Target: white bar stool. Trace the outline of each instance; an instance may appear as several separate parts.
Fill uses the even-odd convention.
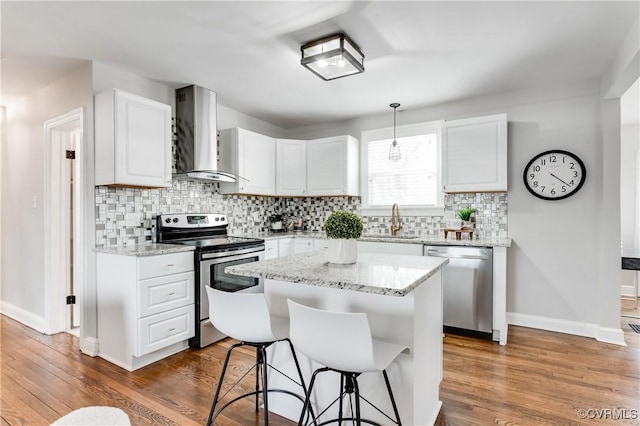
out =
[[[333,371],[341,374],[340,395],[325,409],[314,417],[313,423],[319,426],[334,422],[355,421],[357,425],[364,423],[376,425],[373,421],[362,419],[360,413],[360,398],[397,425],[402,425],[386,370],[400,353],[408,349],[407,347],[372,338],[369,322],[366,313],[349,313],[328,311],[313,308],[288,300],[290,319],[290,337],[295,347],[309,358],[326,366],[316,370],[313,374],[306,396],[302,414],[299,420],[299,425],[304,424],[306,410],[311,408],[311,396],[317,375],[322,372]],[[395,420],[374,405],[360,394],[357,377],[365,372],[382,372],[395,416]],[[320,418],[336,401],[339,401],[338,418],[317,423],[316,419]],[[343,417],[343,399],[346,393],[349,397],[352,417]],[[351,401],[352,393],[355,401]]]
[[[304,404],[304,398],[288,390],[278,389],[268,389],[267,366],[271,368],[302,387],[302,391],[306,395],[306,388],[298,361],[292,344],[288,337],[288,331],[289,323],[287,319],[271,316],[263,293],[237,293],[220,291],[206,286],[207,295],[209,300],[209,313],[212,324],[224,334],[241,342],[231,346],[228,350],[214,397],[207,423],[208,426],[212,425],[219,414],[230,405],[243,398],[255,395],[255,411],[259,411],[259,394],[263,395],[264,424],[268,426],[268,392],[277,392],[284,393],[294,396]],[[219,399],[221,389],[232,351],[240,346],[250,346],[256,348],[256,363]],[[300,383],[268,364],[266,348],[279,341],[287,341],[297,370]],[[253,368],[256,368],[256,376],[255,391],[249,392],[239,396],[226,403],[216,412],[216,407],[219,401],[241,381]],[[262,381],[262,389],[259,388]]]

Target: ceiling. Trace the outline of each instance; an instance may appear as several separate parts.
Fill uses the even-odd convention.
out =
[[[284,128],[290,128],[390,111],[390,102],[401,102],[400,111],[454,100],[502,92],[548,86],[603,76],[639,13],[639,2],[586,1],[548,2],[502,1],[495,2],[423,1],[258,1],[140,1],[70,2],[0,1],[2,64],[2,96],[25,95],[52,82],[89,60],[103,62],[174,87],[195,84],[217,91],[219,103]],[[365,73],[325,82],[300,65],[300,44],[340,31],[346,32],[365,53]]]

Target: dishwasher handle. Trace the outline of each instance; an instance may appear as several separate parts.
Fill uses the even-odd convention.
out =
[[[453,254],[449,254],[433,250],[427,250],[427,256],[431,257],[435,257],[453,259],[458,259],[479,260],[488,260],[488,256],[480,255],[469,255]]]

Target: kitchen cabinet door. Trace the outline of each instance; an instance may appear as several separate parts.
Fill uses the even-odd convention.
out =
[[[411,255],[422,256],[423,249],[421,244],[389,242],[367,241],[357,241],[358,253],[392,254],[403,255]]]
[[[171,187],[171,106],[116,89],[95,95],[95,185],[131,186],[138,187]]]
[[[289,255],[294,254],[294,239],[292,238],[287,238],[278,240],[279,256],[280,257],[288,256]]]
[[[347,195],[359,196],[359,140],[349,135],[311,140],[307,143],[307,195],[316,196]]]
[[[220,192],[224,194],[240,194],[275,195],[276,169],[276,139],[240,128],[221,130],[220,135],[220,144],[219,148],[220,156],[219,164],[221,170],[228,171],[241,177],[235,183],[220,183]]]
[[[275,258],[279,257],[279,252],[278,241],[276,240],[266,240],[265,243],[265,248],[264,259],[268,259]]]
[[[327,239],[323,239],[317,238],[313,240],[313,249],[315,250],[324,249],[329,247],[329,240]]]
[[[307,188],[307,141],[301,140],[278,139],[276,142],[276,195],[283,195],[301,196],[306,194]]]
[[[296,254],[301,253],[308,252],[313,250],[313,240],[309,238],[294,238],[294,253]]]
[[[507,114],[499,114],[490,116],[479,117],[445,122],[443,129],[443,146],[442,151],[443,173],[443,191],[448,193],[457,192],[496,192],[507,191]]]

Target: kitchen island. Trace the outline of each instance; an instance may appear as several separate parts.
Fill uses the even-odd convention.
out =
[[[448,263],[448,259],[400,255],[360,254],[357,263],[352,265],[333,265],[328,263],[326,249],[229,267],[224,270],[231,274],[263,278],[266,297],[273,315],[288,317],[287,298],[315,308],[349,312],[367,312],[373,335],[377,338],[410,347],[410,351],[400,355],[388,370],[389,376],[403,424],[429,425],[434,423],[442,404],[439,398],[439,385],[442,379],[442,288],[441,269]],[[386,412],[392,412],[382,374],[367,373],[359,378],[362,395]],[[288,397],[273,393],[268,401],[270,410],[296,421],[302,405]],[[318,382],[314,398],[319,407],[325,407],[336,398],[339,387],[339,374]],[[272,364],[293,376],[294,370],[284,346],[276,346],[271,353]],[[385,425],[390,421],[365,403],[361,405],[363,417]],[[300,391],[286,379],[273,373],[270,377],[270,387]],[[302,369],[307,379],[318,366],[299,353]],[[321,419],[325,420],[336,415],[334,410]]]

